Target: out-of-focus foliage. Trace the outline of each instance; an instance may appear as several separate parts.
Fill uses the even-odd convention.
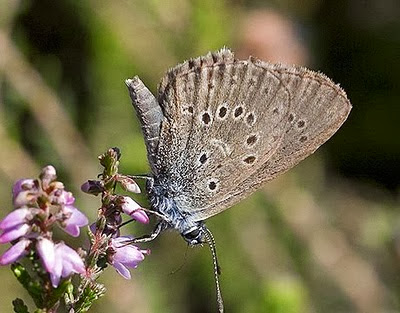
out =
[[[353,1],[349,0],[307,1],[149,0],[83,1],[61,0],[2,0],[0,4],[0,199],[1,218],[11,209],[10,185],[18,178],[35,176],[39,168],[49,163],[57,167],[62,178],[75,193],[82,182],[98,174],[96,157],[109,147],[118,146],[122,151],[122,173],[140,174],[148,171],[143,140],[123,80],[138,74],[154,93],[158,82],[167,69],[184,60],[226,46],[231,47],[241,59],[251,54],[266,60],[304,65],[325,73],[345,89],[354,107],[348,120],[339,132],[313,156],[239,205],[207,222],[215,237],[222,270],[221,282],[227,312],[295,313],[300,312],[396,312],[400,310],[400,223],[399,200],[400,172],[399,110],[400,88],[400,9],[395,0]],[[211,259],[207,248],[187,248],[177,233],[169,232],[148,246],[153,252],[134,273],[132,281],[125,281],[110,269],[102,279],[108,288],[107,296],[99,301],[93,312],[214,312],[216,308]],[[0,304],[0,312],[11,312],[11,299],[24,296],[8,268],[0,268],[3,289]],[[95,216],[98,202],[81,193],[77,201],[89,216]],[[137,200],[145,204],[147,200],[143,197]]]

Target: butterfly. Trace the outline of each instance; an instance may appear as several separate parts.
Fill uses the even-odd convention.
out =
[[[345,121],[351,109],[351,105],[344,91],[323,74],[314,72],[302,67],[273,64],[251,57],[247,60],[237,60],[229,49],[224,48],[219,51],[186,61],[169,70],[159,84],[156,98],[137,76],[126,81],[144,136],[151,173],[147,178],[147,189],[152,209],[161,220],[152,234],[142,241],[152,240],[167,228],[176,229],[189,244],[194,245],[208,241],[212,250],[217,283],[217,293],[220,313],[223,309],[217,276],[218,269],[213,238],[204,221],[232,206],[255,191],[265,183],[290,169],[312,153],[335,133]]]

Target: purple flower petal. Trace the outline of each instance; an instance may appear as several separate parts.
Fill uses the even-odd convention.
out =
[[[59,197],[59,203],[68,206],[72,206],[75,201],[75,199],[72,193],[71,192],[63,191]]]
[[[20,192],[33,189],[35,186],[35,180],[33,179],[19,179],[13,186],[12,192],[13,194],[13,198],[15,198]]]
[[[112,259],[116,262],[122,263],[126,264],[131,267],[136,267],[138,263],[139,263],[144,260],[144,256],[138,247],[131,245],[127,245],[123,247],[118,249],[117,249],[115,254]]]
[[[136,210],[130,214],[131,217],[139,222],[144,224],[148,224],[149,222],[149,218],[145,212],[144,210],[139,209],[137,210]]]
[[[56,264],[55,246],[54,244],[51,240],[42,237],[37,240],[37,244],[36,246],[38,253],[47,272],[52,273],[58,268],[55,267],[59,265]]]
[[[53,267],[51,272],[50,273],[50,277],[52,284],[52,285],[55,289],[58,285],[60,281],[62,275],[63,267],[63,256],[57,253],[57,251],[55,251],[55,262],[54,267]]]
[[[84,214],[74,207],[72,206],[66,206],[62,209],[64,213],[70,215],[68,216],[70,217],[63,221],[63,229],[72,236],[77,237],[78,237],[80,233],[80,228],[78,227],[82,227],[88,224],[88,219]]]
[[[122,237],[115,238],[111,240],[111,246],[113,249],[113,253],[111,256],[111,262],[110,262],[120,275],[127,279],[131,278],[128,267],[132,268],[136,268],[140,262],[144,260],[146,254],[150,254],[148,250],[140,250],[137,246],[130,244],[126,244],[134,237],[128,236],[120,236]]]
[[[118,273],[126,279],[131,279],[131,274],[129,270],[121,263],[116,262],[114,263],[113,264],[114,269],[115,268]]]
[[[83,274],[87,273],[86,272],[85,266],[83,261],[76,251],[70,247],[64,244],[63,244],[62,248],[61,246],[63,257],[63,266],[68,269],[69,273],[68,275],[72,272]],[[63,277],[65,277],[64,274]]]
[[[104,191],[104,187],[102,182],[100,181],[92,180],[88,180],[88,181],[81,185],[81,190],[86,193],[94,195],[97,195]]]
[[[0,223],[0,230],[6,230],[14,227],[20,224],[21,224],[25,223],[28,216],[30,215],[31,211],[26,207],[25,207],[13,211],[6,216]]]
[[[82,260],[79,256],[76,251],[66,245],[62,242],[54,245],[55,257],[55,263],[50,272],[50,276],[53,287],[57,287],[60,281],[61,277],[66,277],[70,275],[75,272],[76,273],[80,273],[85,274],[85,268]]]
[[[134,219],[140,222],[145,224],[149,222],[149,219],[147,215],[141,208],[139,204],[135,202],[132,198],[125,196],[122,201],[121,208],[123,212],[129,215]]]
[[[85,268],[84,264],[82,260],[75,250],[74,250],[62,242],[55,245],[55,254],[56,260],[55,265],[50,273],[50,277],[52,282],[53,287],[57,287],[60,281],[61,277],[69,277],[72,273],[76,273],[85,274]]]
[[[129,215],[133,213],[134,211],[139,209],[141,208],[140,205],[131,198],[126,196],[124,196],[123,199],[121,206],[122,211],[127,214]]]
[[[7,265],[15,262],[24,256],[28,253],[27,247],[30,245],[31,241],[27,239],[21,239],[21,240],[16,243],[16,244],[12,246],[7,250],[6,250],[0,258],[0,265]]]
[[[36,180],[30,179],[21,179],[16,182],[13,187],[13,204],[15,208],[19,208],[28,204],[30,204],[35,201],[38,194],[38,188],[37,190]]]
[[[31,229],[31,227],[27,224],[21,224],[11,228],[9,228],[3,232],[4,233],[0,235],[0,244],[9,242],[19,238],[20,237],[26,235]]]

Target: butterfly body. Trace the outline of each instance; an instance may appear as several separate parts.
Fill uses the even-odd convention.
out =
[[[161,223],[163,222],[162,229],[170,228],[175,229],[183,236],[183,238],[193,245],[202,243],[202,236],[201,231],[204,227],[202,221],[195,221],[191,216],[190,212],[186,211],[185,208],[179,207],[175,201],[171,190],[166,190],[165,185],[160,184],[156,181],[151,180],[147,187],[147,191],[152,209],[159,213],[164,217]],[[175,191],[179,193],[179,190]]]

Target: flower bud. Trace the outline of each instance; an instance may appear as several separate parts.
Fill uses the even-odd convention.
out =
[[[141,208],[139,204],[137,203],[132,199],[130,197],[124,196],[123,199],[121,206],[122,211],[127,214],[134,219],[141,223],[147,224],[149,221],[149,219],[147,215]]]
[[[15,208],[19,208],[26,205],[33,204],[36,200],[39,194],[39,185],[37,180],[31,179],[20,179],[14,184],[12,192],[13,196],[13,203]]]
[[[42,169],[40,176],[39,176],[45,188],[47,188],[47,186],[57,178],[56,174],[56,170],[52,165],[48,165]]]
[[[103,184],[101,181],[93,180],[89,180],[82,184],[81,186],[81,190],[86,193],[91,194],[96,196],[102,192],[103,192],[104,188],[103,189]]]
[[[127,176],[119,175],[117,178],[117,180],[121,185],[123,189],[129,192],[136,193],[141,193],[141,191],[137,183],[131,178]]]

